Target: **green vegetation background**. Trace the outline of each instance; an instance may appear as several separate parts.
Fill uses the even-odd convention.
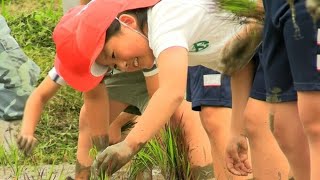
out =
[[[6,19],[11,30],[11,34],[18,42],[28,56],[36,62],[41,69],[41,76],[38,82],[40,83],[47,75],[48,71],[53,67],[55,48],[52,38],[52,32],[56,24],[62,15],[62,11],[61,2],[56,0],[1,0],[1,13]],[[75,162],[78,131],[78,113],[82,105],[81,94],[67,87],[63,87],[54,98],[49,101],[43,113],[39,124],[36,131],[36,137],[40,142],[31,158],[20,158],[21,163],[34,164],[48,164],[68,162]]]

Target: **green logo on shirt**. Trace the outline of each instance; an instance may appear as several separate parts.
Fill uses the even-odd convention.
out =
[[[201,41],[194,43],[190,51],[191,52],[197,52],[201,51],[205,49],[209,46],[209,42],[207,41]]]

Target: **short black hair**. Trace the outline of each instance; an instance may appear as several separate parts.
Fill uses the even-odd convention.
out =
[[[143,29],[147,21],[147,12],[148,8],[141,8],[137,9],[129,10],[123,12],[118,15],[120,16],[122,14],[130,14],[135,16],[140,29],[141,30]],[[111,24],[107,30],[106,33],[106,42],[114,35],[120,30],[120,23],[115,19]]]

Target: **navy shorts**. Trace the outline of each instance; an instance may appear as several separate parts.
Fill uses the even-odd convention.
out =
[[[262,48],[261,62],[266,83],[267,99],[273,102],[278,99],[273,97],[276,96],[282,97],[282,101],[296,99],[296,94],[292,89],[292,85],[296,91],[320,91],[320,65],[319,58],[316,58],[320,51],[317,42],[317,38],[319,23],[316,26],[305,7],[305,1],[295,2],[296,18],[296,22],[300,29],[300,37],[295,36],[297,28],[293,28],[293,23],[291,17],[290,10],[287,6],[283,0],[278,0],[273,2],[269,1],[264,2],[266,9],[266,15]]]
[[[263,101],[274,102],[285,102],[296,101],[297,99],[296,91],[294,90],[293,85],[288,89],[287,93],[275,94],[272,96],[267,97],[266,92],[265,77],[263,69],[261,64],[260,61],[259,55],[261,55],[261,52],[259,52],[253,57],[253,61],[255,65],[255,73],[251,90],[250,95],[251,98]]]
[[[231,96],[230,77],[221,74],[215,71],[210,69],[203,66],[194,66],[188,68],[187,92],[187,96],[186,97],[187,101],[192,102],[192,109],[196,111],[201,111],[201,106],[208,106],[227,107],[231,107]]]
[[[265,81],[263,71],[260,63],[258,58],[256,57],[259,55],[255,55],[254,57],[255,67],[255,73],[252,86],[251,88],[250,97],[258,100],[265,101],[266,101],[266,96]]]

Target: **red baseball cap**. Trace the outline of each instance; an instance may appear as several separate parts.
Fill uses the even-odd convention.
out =
[[[57,71],[70,86],[77,90],[85,92],[91,90],[99,84],[108,70],[108,67],[96,64],[95,61],[105,45],[106,31],[117,15],[122,12],[128,10],[153,6],[161,0],[92,0],[86,5],[78,6],[69,11],[66,15],[63,16],[55,28],[53,34],[53,39],[56,45],[56,50],[55,67]]]

